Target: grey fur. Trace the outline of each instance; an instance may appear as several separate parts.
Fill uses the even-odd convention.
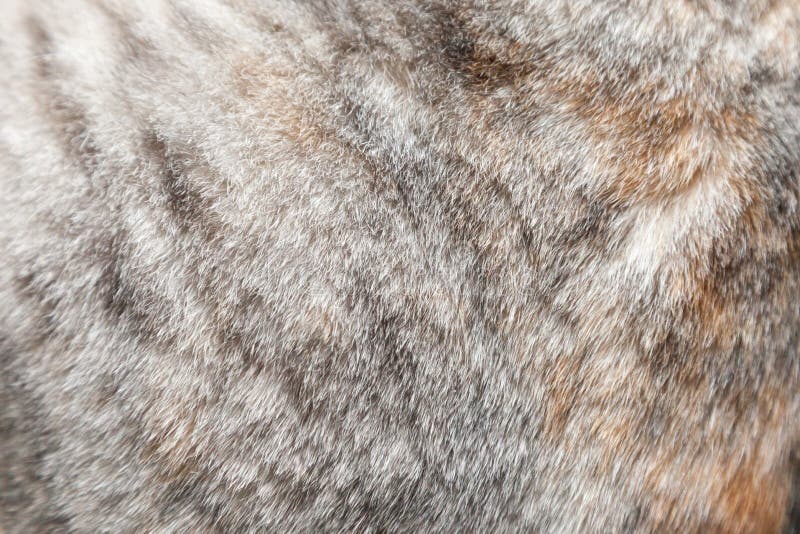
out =
[[[798,184],[800,157],[800,4],[793,1],[391,0],[3,0],[0,35],[0,531],[246,531],[780,531],[798,526],[800,407],[800,214]]]

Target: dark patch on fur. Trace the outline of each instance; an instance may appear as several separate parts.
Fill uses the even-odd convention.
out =
[[[209,211],[209,201],[191,185],[191,172],[207,171],[207,165],[199,163],[203,159],[197,152],[177,151],[170,149],[164,140],[152,131],[145,136],[144,147],[149,159],[156,167],[161,178],[161,185],[166,197],[166,205],[170,212],[174,214],[179,227],[184,231],[197,230],[203,233],[207,239],[212,239],[216,232],[213,215]]]
[[[441,8],[432,10],[436,28],[433,34],[440,36],[441,40],[436,48],[441,49],[440,56],[447,69],[458,74],[467,89],[479,93],[490,93],[504,87],[513,87],[535,71],[544,57],[543,50],[536,54],[525,52],[520,44],[510,39],[504,32],[481,26],[474,18],[469,10],[457,10],[449,8]]]
[[[53,335],[58,325],[57,312],[57,308],[59,304],[59,299],[52,292],[53,285],[51,281],[47,281],[42,277],[33,272],[18,275],[14,280],[14,286],[17,290],[19,295],[33,303],[38,310],[37,320],[37,324],[39,328],[37,339],[43,340]]]
[[[79,168],[87,177],[93,174],[99,162],[99,149],[95,140],[89,130],[91,123],[84,106],[63,91],[61,86],[66,75],[59,68],[55,59],[55,53],[52,37],[42,22],[34,17],[30,17],[27,22],[33,45],[32,51],[36,59],[38,82],[44,94],[41,100],[43,109],[47,112],[62,143],[69,162],[76,162]]]
[[[207,54],[212,54],[219,50],[225,50],[227,43],[224,35],[211,27],[209,23],[204,20],[197,14],[182,7],[174,1],[168,2],[176,28],[189,38],[187,39],[192,43],[201,51]]]
[[[127,54],[126,58],[133,62],[146,61],[152,61],[157,55],[157,49],[149,40],[135,32],[130,22],[124,16],[117,12],[103,0],[93,0],[93,5],[99,9],[107,18],[116,30],[119,36]]]
[[[62,123],[62,134],[66,142],[68,154],[72,160],[77,161],[86,176],[92,176],[98,164],[100,152],[89,130],[90,122],[86,114],[86,110],[80,104],[65,97],[54,100],[55,110],[60,116]]]
[[[366,273],[355,273],[349,294],[346,299],[347,307],[364,319],[365,327],[364,338],[375,344],[376,354],[379,358],[380,375],[406,381],[403,377],[408,377],[408,381],[412,381],[416,371],[413,351],[402,340],[409,337],[406,331],[418,322],[414,314],[416,310],[411,306],[390,307],[387,301],[381,294],[381,287]],[[428,321],[428,327],[437,331],[437,324]],[[442,339],[444,334],[440,333],[433,339]]]
[[[370,186],[393,207],[398,207],[399,211],[413,229],[419,228],[424,216],[424,206],[420,205],[419,197],[421,193],[418,178],[423,177],[426,171],[424,163],[412,158],[396,161],[381,156],[385,154],[369,154],[368,150],[373,142],[375,126],[367,109],[357,103],[357,99],[342,94],[343,115],[346,119],[346,127],[353,137],[343,136],[343,141],[359,159],[366,173],[370,178]]]
[[[36,67],[38,76],[42,79],[49,79],[52,75],[51,71],[50,56],[52,53],[53,44],[51,35],[46,29],[43,23],[36,17],[30,16],[26,21],[28,32],[32,41],[32,47],[33,57]]]
[[[125,262],[124,234],[109,235],[99,244],[95,252],[99,261],[103,266],[103,271],[97,283],[97,289],[103,297],[103,309],[114,322],[123,326],[127,331],[129,335],[140,342],[152,342],[158,339],[157,333],[158,321],[154,320],[153,309],[156,303],[146,301],[151,299],[143,298],[137,290],[136,285],[131,283],[129,279],[130,273]]]
[[[484,328],[494,336],[498,335],[508,313],[505,303],[507,287],[503,288],[509,263],[541,267],[540,247],[545,246],[563,250],[564,255],[587,257],[593,252],[612,253],[609,242],[610,224],[615,213],[604,205],[581,197],[575,212],[585,214],[568,227],[533,228],[500,177],[480,170],[463,158],[451,153],[443,154],[422,137],[418,142],[425,158],[410,157],[400,161],[374,149],[381,134],[376,117],[367,109],[345,96],[347,126],[353,137],[348,142],[363,158],[365,168],[370,170],[374,186],[383,198],[394,199],[412,228],[426,228],[425,221],[435,214],[449,234],[448,244],[468,251],[474,262],[467,287],[476,287],[467,297],[468,305],[467,314],[475,327]],[[549,300],[575,270],[585,267],[580,263],[562,261],[556,256],[536,280],[537,285],[515,288],[526,293],[525,298],[534,306],[547,309],[553,307]],[[511,256],[504,256],[490,246],[509,232],[515,232],[522,247],[510,250]],[[484,218],[487,212],[504,214],[492,220]],[[567,310],[552,310],[569,322]],[[430,236],[418,235],[423,241]]]
[[[515,61],[500,57],[493,50],[472,44],[467,46],[460,45],[457,49],[466,54],[455,58],[460,62],[453,65],[466,75],[467,83],[471,89],[481,92],[490,92],[502,87],[513,86],[533,72],[533,65],[526,60]]]
[[[36,416],[43,410],[39,400],[29,388],[23,375],[19,373],[20,360],[26,353],[23,347],[16,346],[0,331],[0,413],[0,530],[28,532],[69,532],[69,518],[56,508],[50,486],[51,478],[44,471],[44,462],[47,452],[55,448],[53,439],[41,418]]]
[[[791,479],[791,486],[788,510],[786,523],[784,529],[784,534],[800,534],[800,447],[796,447],[792,452],[790,456],[789,467]]]

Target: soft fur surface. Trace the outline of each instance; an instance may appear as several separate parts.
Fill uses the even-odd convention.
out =
[[[800,206],[800,5],[797,1],[678,0],[1,0],[0,36],[0,531],[191,531],[701,531],[776,532],[800,525]]]

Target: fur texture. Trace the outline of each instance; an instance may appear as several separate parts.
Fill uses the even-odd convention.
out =
[[[800,92],[800,4],[792,0],[1,0],[0,42],[0,531],[322,531],[699,531],[776,532],[800,525]]]

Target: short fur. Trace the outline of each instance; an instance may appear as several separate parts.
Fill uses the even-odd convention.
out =
[[[800,3],[788,0],[1,0],[0,47],[0,531],[189,531],[697,531],[778,532],[800,526]]]

